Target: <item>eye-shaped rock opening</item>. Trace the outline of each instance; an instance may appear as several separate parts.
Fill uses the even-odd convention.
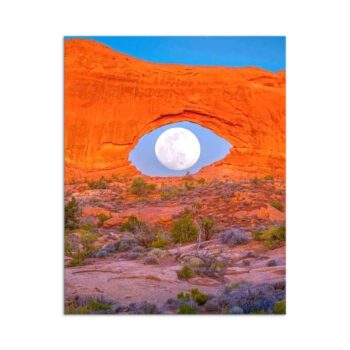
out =
[[[182,122],[171,123],[155,129],[141,137],[129,155],[129,159],[134,166],[144,175],[155,177],[170,177],[183,176],[187,174],[194,174],[204,167],[225,158],[229,152],[232,146],[229,142],[217,135],[212,131],[198,124],[187,121],[180,121]]]

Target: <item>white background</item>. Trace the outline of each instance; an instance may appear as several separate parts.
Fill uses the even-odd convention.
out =
[[[88,1],[12,1],[1,1],[0,10],[1,42],[0,47],[0,131],[1,169],[0,173],[1,227],[0,345],[2,349],[100,349],[105,348],[134,349],[231,349],[349,349],[349,251],[350,247],[349,164],[349,83],[349,11],[346,1],[212,1]],[[196,316],[192,317],[112,316],[63,316],[63,274],[62,267],[63,245],[63,35],[149,35],[287,35],[287,87],[288,215],[287,317],[245,316]]]

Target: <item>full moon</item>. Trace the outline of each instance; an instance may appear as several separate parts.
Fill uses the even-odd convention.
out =
[[[157,140],[155,146],[155,153],[158,160],[166,167],[173,170],[184,170],[190,168],[198,161],[200,154],[200,143],[194,133],[184,128],[179,127],[175,127],[167,130],[162,133]]]

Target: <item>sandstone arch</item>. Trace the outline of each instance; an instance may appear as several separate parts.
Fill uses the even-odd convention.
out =
[[[78,39],[65,40],[65,175],[67,182],[73,177],[79,179],[84,177],[93,178],[114,173],[123,174],[134,174],[139,173],[128,160],[129,153],[141,136],[160,126],[178,121],[192,121],[210,129],[234,145],[226,158],[201,170],[201,176],[228,176],[234,179],[258,176],[273,175],[280,178],[285,178],[285,72],[280,72],[276,74],[256,68],[199,67],[178,65],[155,64],[136,59],[117,52],[94,41]]]

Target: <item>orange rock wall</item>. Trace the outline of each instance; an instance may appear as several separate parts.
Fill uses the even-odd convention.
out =
[[[201,176],[229,177],[235,179],[257,176],[273,175],[278,178],[285,178],[285,72],[273,73],[257,68],[206,67],[150,63],[127,56],[96,42],[83,39],[71,39],[65,41],[65,177],[67,182],[71,179],[96,178],[102,175],[108,176],[113,173],[134,175],[139,172],[128,160],[129,153],[135,146],[141,136],[163,125],[179,121],[192,121],[210,129],[228,141],[234,146],[225,159],[204,168],[200,172]]]

